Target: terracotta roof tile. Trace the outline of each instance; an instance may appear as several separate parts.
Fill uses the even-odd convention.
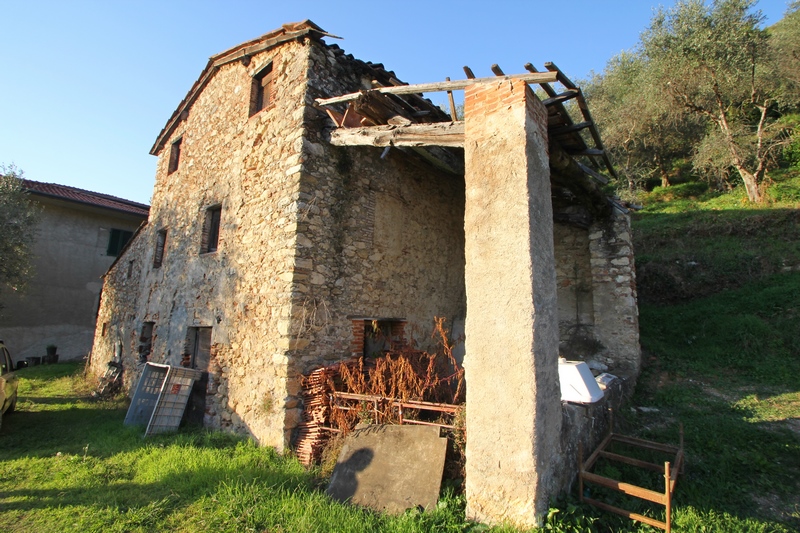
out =
[[[149,206],[113,196],[58,184],[37,182],[30,180],[23,180],[23,187],[31,193],[35,194],[113,210],[146,217],[149,213]]]

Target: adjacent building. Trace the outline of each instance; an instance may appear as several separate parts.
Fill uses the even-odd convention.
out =
[[[5,299],[0,320],[0,336],[17,361],[26,357],[45,355],[47,345],[57,345],[60,360],[79,359],[86,357],[91,348],[104,275],[137,229],[147,219],[149,206],[112,196],[62,185],[25,180],[23,185],[30,197],[42,209],[32,252],[35,275],[24,295],[9,294]]]

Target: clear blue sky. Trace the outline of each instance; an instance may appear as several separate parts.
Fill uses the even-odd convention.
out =
[[[0,163],[16,164],[29,179],[68,185],[148,203],[153,188],[156,158],[148,152],[159,132],[205,66],[208,57],[290,22],[310,19],[330,33],[345,38],[337,43],[359,59],[382,63],[406,82],[421,83],[465,78],[462,66],[469,65],[478,77],[491,75],[490,66],[496,62],[508,73],[521,73],[527,61],[542,69],[544,62],[553,61],[573,80],[585,79],[591,71],[602,71],[607,60],[619,52],[634,47],[649,22],[658,0],[589,0],[555,1],[525,0],[397,1],[303,0],[271,1],[149,0],[0,0]],[[770,25],[779,20],[786,10],[787,0],[762,0],[758,5]]]

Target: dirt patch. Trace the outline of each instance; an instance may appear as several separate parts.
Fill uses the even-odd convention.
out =
[[[760,514],[770,519],[781,522],[793,528],[800,530],[800,495],[793,495],[783,499],[777,495],[772,493],[760,493],[752,496],[754,502],[758,507]]]

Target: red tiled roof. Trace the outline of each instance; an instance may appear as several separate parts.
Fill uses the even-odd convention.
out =
[[[149,215],[149,206],[109,195],[94,192],[58,184],[37,182],[25,179],[22,186],[29,192],[33,194],[104,208],[145,217]]]

